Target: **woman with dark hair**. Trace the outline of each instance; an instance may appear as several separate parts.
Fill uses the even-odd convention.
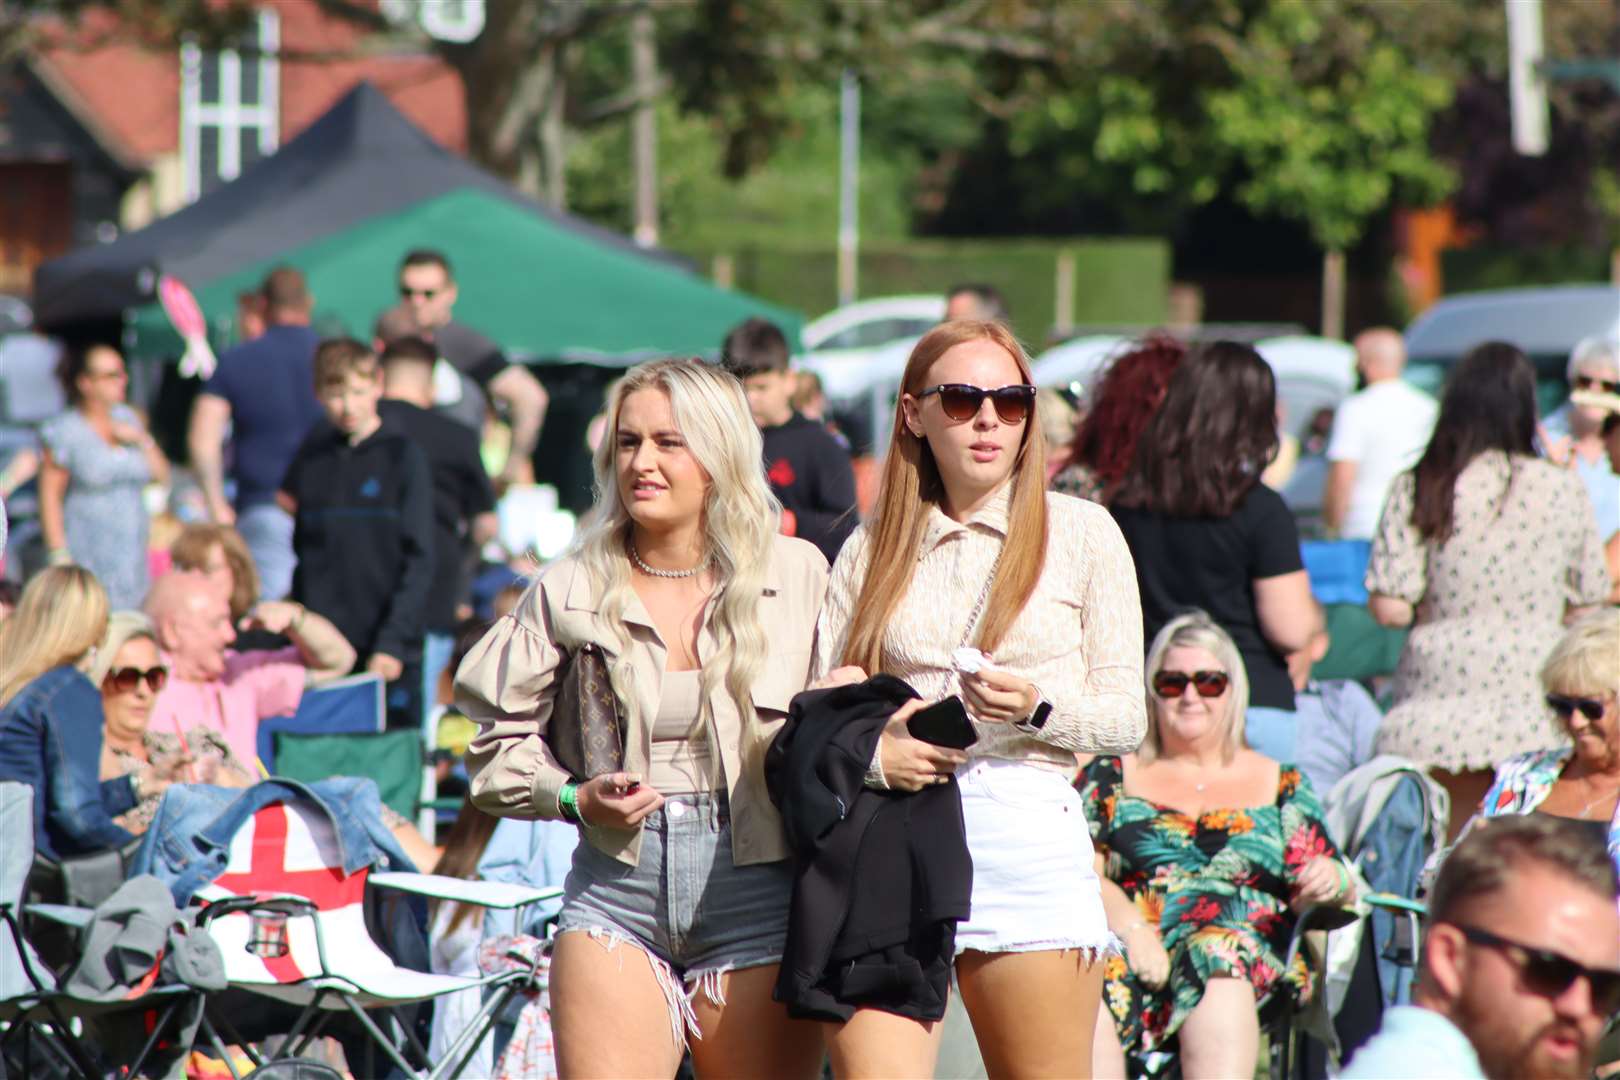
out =
[[[56,371],[72,407],[43,426],[41,437],[46,450],[39,477],[40,520],[52,564],[76,563],[93,572],[106,589],[113,609],[139,609],[147,590],[147,517],[140,492],[149,481],[167,482],[169,464],[136,413],[125,402],[128,379],[122,356],[109,345],[67,349]]]
[[[1320,616],[1311,597],[1293,517],[1279,495],[1262,484],[1260,477],[1278,449],[1274,376],[1266,362],[1250,346],[1218,340],[1193,351],[1176,367],[1164,400],[1141,436],[1132,465],[1110,506],[1135,559],[1142,600],[1145,635],[1150,639],[1175,616],[1192,608],[1204,609],[1237,645],[1250,679],[1245,734],[1251,746],[1278,761],[1294,761],[1294,691],[1284,657],[1306,646],[1319,626]]]
[[[1487,342],[1465,355],[1448,380],[1433,435],[1416,467],[1397,478],[1383,511],[1366,576],[1371,613],[1385,627],[1412,627],[1395,674],[1394,706],[1380,728],[1378,749],[1420,761],[1451,794],[1453,836],[1487,790],[1496,764],[1517,755],[1564,745],[1541,691],[1537,667],[1559,642],[1566,622],[1603,601],[1610,587],[1593,511],[1578,476],[1536,457],[1535,371],[1519,348]]]
[[[1103,503],[1109,502],[1131,467],[1141,435],[1163,401],[1173,373],[1186,354],[1186,347],[1176,339],[1156,334],[1140,342],[1112,361],[1090,397],[1090,404],[1069,448],[1069,463],[1055,475],[1048,487],[1054,491]]]

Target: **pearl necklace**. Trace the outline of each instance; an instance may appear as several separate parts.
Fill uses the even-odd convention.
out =
[[[677,571],[657,569],[647,564],[640,556],[633,542],[627,545],[631,556],[637,567],[647,575],[667,579],[680,579],[692,577],[698,574],[708,565],[709,560],[706,556],[700,563],[690,569]]]

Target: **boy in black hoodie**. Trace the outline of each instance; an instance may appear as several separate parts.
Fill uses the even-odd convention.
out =
[[[383,427],[378,408],[383,386],[377,359],[367,347],[351,339],[332,339],[321,343],[314,356],[315,391],[330,423],[318,424],[297,452],[284,479],[278,501],[295,517],[293,598],[332,622],[353,645],[365,669],[387,681],[388,726],[420,726],[422,719],[420,684],[425,611],[434,571],[432,480],[423,452],[403,434]]]
[[[824,426],[797,413],[790,404],[796,386],[787,341],[780,328],[762,318],[749,319],[729,332],[722,346],[722,366],[743,382],[753,417],[762,433],[766,474],[772,490],[784,507],[782,532],[814,542],[831,564],[858,521],[855,511],[855,483],[849,453]]]

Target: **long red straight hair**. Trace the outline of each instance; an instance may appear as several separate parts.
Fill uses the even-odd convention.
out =
[[[931,508],[944,502],[944,487],[935,458],[925,439],[912,435],[905,422],[903,408],[898,402],[878,499],[869,523],[868,559],[841,661],[874,674],[885,669],[883,643],[890,621],[912,583]],[[990,591],[976,642],[981,651],[994,652],[1032,595],[1043,570],[1047,544],[1045,442],[1032,405],[1014,463],[1005,548]],[[902,377],[901,392],[914,395],[926,388],[931,368],[951,347],[986,339],[1003,348],[1016,363],[1023,381],[1034,384],[1029,358],[1007,326],[996,321],[956,320],[933,328],[913,349]]]

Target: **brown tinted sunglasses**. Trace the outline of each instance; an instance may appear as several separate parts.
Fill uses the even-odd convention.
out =
[[[168,668],[161,666],[143,670],[131,667],[115,669],[107,673],[103,683],[104,688],[110,688],[118,693],[129,693],[135,690],[138,683],[144,679],[151,692],[156,693],[163,691],[167,681]]]

